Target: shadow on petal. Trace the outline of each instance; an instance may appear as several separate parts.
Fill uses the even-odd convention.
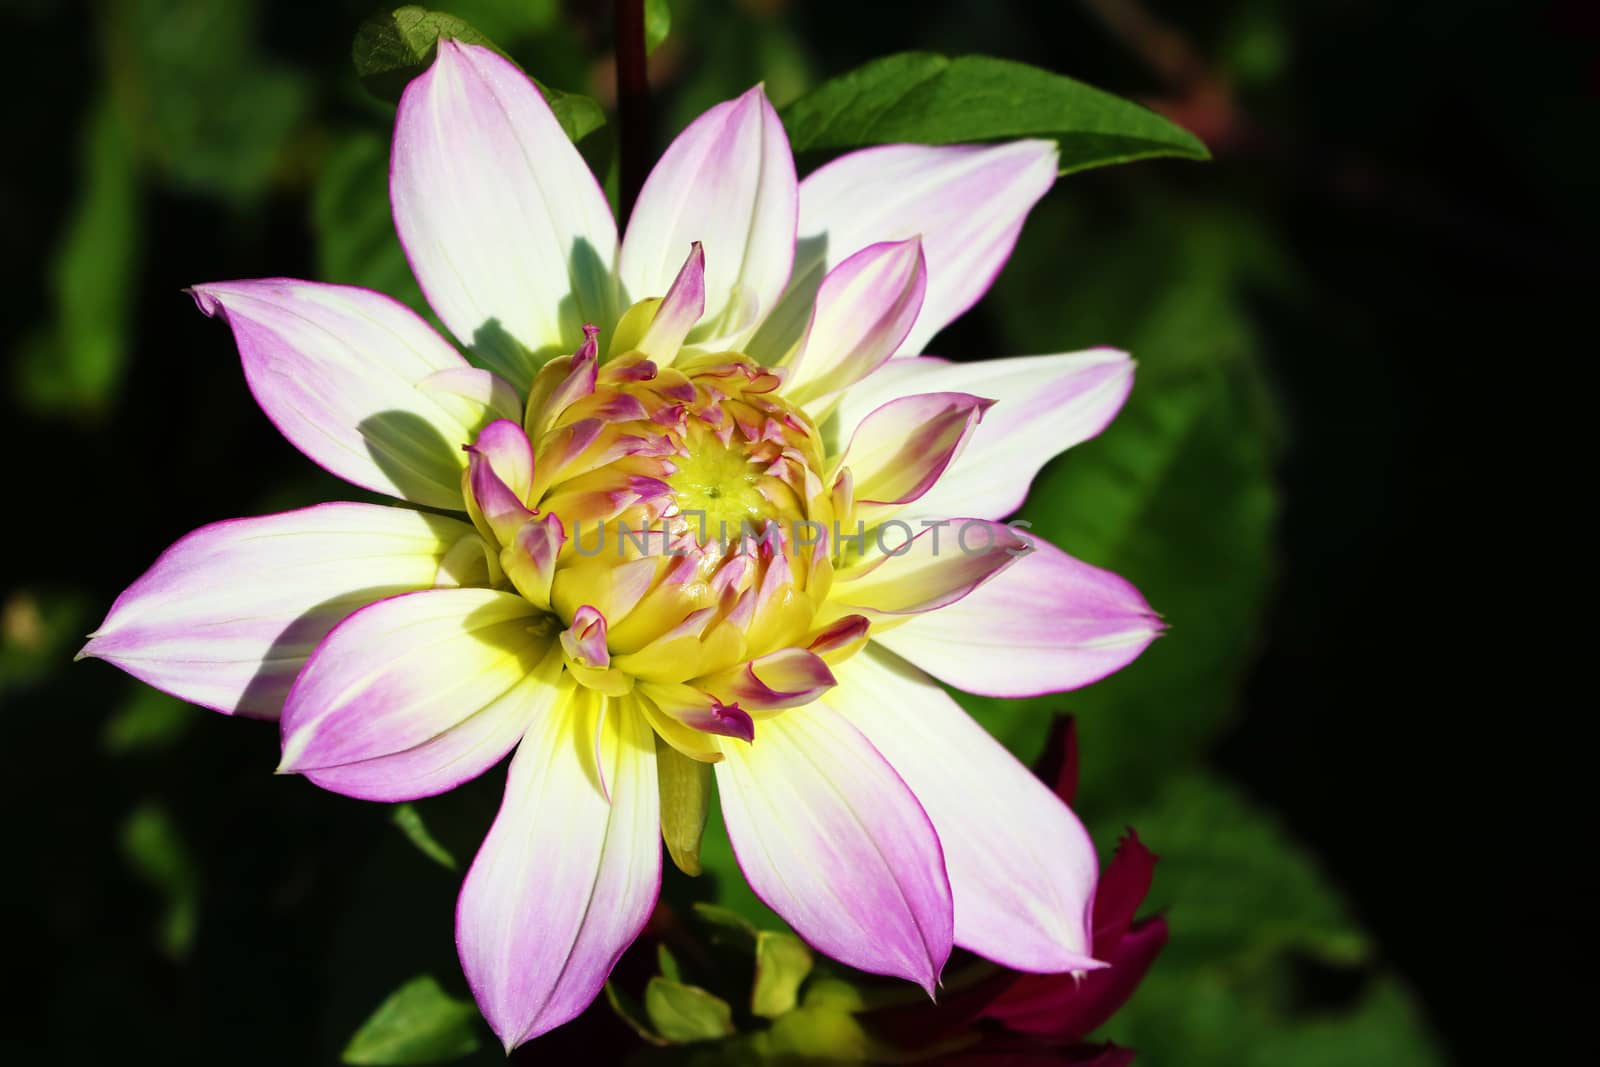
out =
[[[413,501],[437,499],[442,491],[458,499],[461,493],[460,472],[467,465],[460,446],[469,442],[451,442],[434,426],[416,414],[400,410],[378,412],[362,420],[356,425],[372,460],[394,484],[402,498]]]
[[[255,675],[247,685],[239,700],[239,714],[276,719],[293,683],[305,661],[331,630],[351,614],[365,606],[388,597],[414,591],[409,587],[373,587],[330,598],[316,605],[287,624],[270,646]]]
[[[555,357],[570,354],[581,343],[582,327],[591,321],[606,335],[614,328],[617,314],[612,270],[589,240],[581,237],[574,239],[568,259],[568,272],[572,283],[571,290],[559,300],[558,314],[562,335],[534,349],[512,334],[498,318],[488,318],[473,331],[471,346],[472,362],[501,376],[525,396],[538,370]],[[579,291],[605,293],[602,315],[583,311],[575,294]]]
[[[802,338],[810,321],[817,295],[826,272],[829,235],[824,232],[798,238],[794,257],[795,269],[786,289],[772,309],[759,309],[765,318],[747,346],[748,353],[764,365],[774,365],[790,353]]]

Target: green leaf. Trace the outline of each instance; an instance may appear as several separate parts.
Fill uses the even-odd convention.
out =
[[[420,812],[411,802],[396,804],[391,816],[392,823],[399,828],[420,852],[446,869],[453,872],[459,870],[459,864],[454,855],[430,833]]]
[[[359,25],[352,46],[352,60],[363,85],[376,96],[396,103],[408,83],[431,65],[440,39],[450,39],[490,48],[495,47],[490,40],[462,19],[451,14],[431,11],[416,5],[407,5],[388,12],[373,14]]]
[[[200,891],[197,866],[175,823],[161,805],[148,801],[131,812],[122,828],[121,843],[123,854],[136,875],[164,897],[165,911],[159,928],[158,941],[164,953],[175,959],[183,959],[192,946],[199,919]]]
[[[647,54],[653,53],[668,37],[671,26],[671,12],[667,0],[645,0],[644,9],[646,50]]]
[[[658,736],[656,742],[661,829],[663,840],[674,864],[687,875],[696,876],[701,873],[700,848],[707,821],[709,796],[712,790],[712,769],[710,764],[691,759],[670,746]]]
[[[1019,63],[982,56],[946,57],[932,53],[907,52],[881,58],[827,82],[784,108],[781,114],[795,151],[832,150],[899,142],[950,144],[1027,137],[1053,138],[1060,145],[1060,173],[1162,156],[1202,160],[1210,158],[1205,146],[1191,134],[1145,108],[1066,77]]]
[[[576,144],[583,141],[592,133],[606,124],[605,112],[598,102],[587,96],[554,89],[533,78],[535,85],[545,97],[557,120],[570,140]]]
[[[81,149],[78,194],[48,267],[51,314],[49,322],[24,340],[16,359],[22,403],[36,412],[95,416],[104,412],[116,399],[128,358],[135,270],[141,236],[141,196],[134,139],[119,108],[109,94],[99,99],[86,123]]]
[[[646,1011],[656,1031],[662,1037],[674,1043],[685,1043],[723,1038],[735,1033],[731,1010],[727,1003],[704,989],[657,976],[647,984],[644,1001]]]
[[[102,747],[112,755],[127,755],[135,752],[160,750],[174,744],[195,720],[194,709],[181,700],[139,683],[132,690],[130,698],[107,720],[101,734]]]
[[[1199,773],[1173,779],[1150,804],[1129,816],[1144,840],[1161,856],[1147,910],[1163,909],[1170,920],[1171,941],[1128,1005],[1109,1024],[1104,1036],[1139,1049],[1141,1062],[1199,1067],[1303,1067],[1355,1063],[1433,1064],[1439,1061],[1411,999],[1393,978],[1375,967],[1370,943],[1303,849],[1269,818],[1224,783]],[[1309,1005],[1297,989],[1297,962],[1309,959],[1344,972],[1355,995],[1335,1008]]]
[[[792,935],[770,931],[759,931],[756,940],[756,966],[751,998],[751,1011],[758,1016],[774,1018],[794,1009],[798,1003],[800,988],[811,972],[814,962],[810,949],[798,938]]]
[[[407,84],[432,64],[440,39],[451,39],[505,53],[486,36],[458,16],[410,5],[369,17],[359,26],[352,48],[352,60],[363,85],[378,98],[397,103]],[[605,124],[605,113],[598,103],[587,96],[555,90],[533,79],[567,136],[576,144]]]
[[[363,1065],[390,1065],[435,1063],[462,1058],[477,1050],[480,1044],[475,1024],[479,1014],[472,1002],[449,996],[431,975],[423,975],[410,980],[389,996],[357,1030],[342,1054],[343,1063]]]

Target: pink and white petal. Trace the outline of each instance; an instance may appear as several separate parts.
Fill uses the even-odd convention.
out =
[[[916,375],[917,387],[978,392],[997,401],[960,455],[918,504],[915,511],[927,515],[969,514],[1000,519],[1020,508],[1038,471],[1053,457],[1099,434],[1109,425],[1128,397],[1133,384],[1135,362],[1125,353],[1110,348],[1071,354],[1011,358],[959,364],[940,361]]]
[[[475,453],[485,459],[493,473],[518,500],[525,500],[533,490],[534,456],[532,445],[518,419],[499,419],[492,422],[481,431],[468,449],[469,454]]]
[[[815,631],[807,649],[824,658],[825,662],[834,662],[852,655],[864,645],[870,632],[870,620],[860,615],[844,615]]]
[[[279,772],[307,773],[390,757],[427,744],[481,711],[514,715],[522,701],[504,699],[545,660],[553,641],[533,626],[537,610],[517,595],[488,589],[446,588],[402,594],[358,610],[332,630],[308,659],[285,702],[282,718],[283,749]],[[378,773],[369,784],[357,774],[356,783],[404,791],[405,784]],[[334,783],[350,775],[329,776]]]
[[[933,384],[938,368],[949,365],[947,361],[931,357],[894,359],[882,365],[852,388],[837,395],[836,404],[822,425],[826,438],[835,445],[834,451],[842,450],[868,415],[884,405],[911,396],[947,391]]]
[[[437,372],[418,384],[420,388],[448,410],[454,405],[460,413],[452,411],[463,422],[480,418],[486,411],[490,417],[521,421],[524,406],[518,391],[509,382],[489,371],[474,367],[465,366]]]
[[[736,703],[728,704],[699,688],[681,683],[641,683],[638,691],[646,703],[647,710],[705,734],[734,738],[749,743],[754,737],[754,722],[750,715]],[[670,730],[664,738],[671,743],[677,739]]]
[[[519,593],[543,611],[550,608],[550,594],[558,557],[567,540],[565,528],[557,515],[547,514],[530,519],[517,531],[514,541],[500,552],[500,565]]]
[[[280,278],[207,283],[189,290],[203,313],[224,318],[233,331],[249,387],[263,410],[282,434],[312,460],[353,484],[425,505],[460,510],[460,473],[466,462],[459,449],[493,416],[490,410],[453,399],[442,402],[421,386],[440,372],[467,370],[468,364],[416,314],[386,295],[359,288]]]
[[[918,797],[860,731],[827,706],[816,704],[762,721],[753,744],[723,743],[724,760],[714,764],[722,810],[735,857],[755,893],[819,951],[859,970],[913,980],[932,995],[951,949],[953,924],[951,892],[939,841]]]
[[[433,66],[406,88],[397,113],[390,177],[390,191],[396,229],[423,291],[444,324],[492,370],[526,391],[538,366],[553,355],[571,353],[581,344],[586,321],[609,330],[617,315],[614,273],[617,249],[616,227],[602,190],[532,82],[510,62],[488,48],[441,40]]]
[[[223,521],[200,528],[178,541],[120,596],[79,655],[105,659],[150,685],[180,698],[228,714],[277,719],[289,689],[308,656],[331,629],[351,613],[381,599],[435,585],[453,546],[478,539],[470,526],[453,519],[401,508],[336,502],[268,516]]]
[[[460,719],[435,736],[419,744],[388,753],[380,735],[369,746],[374,754],[347,762],[300,771],[307,779],[327,790],[360,799],[385,802],[413,800],[446,792],[485,773],[515,747],[531,722],[567,695],[561,684],[562,657],[553,648],[533,670],[498,697],[482,707],[463,709]]]
[[[955,944],[1009,967],[1025,971],[1054,972],[1098,968],[1092,952],[1092,906],[1099,866],[1091,839],[1071,810],[924,674],[871,646],[836,669],[840,684],[823,699],[878,749],[922,802],[942,842],[953,895]]]
[[[923,497],[947,471],[994,402],[985,398],[955,391],[907,396],[887,403],[867,416],[855,430],[842,461],[851,469],[855,500],[861,504],[905,504]]]
[[[927,269],[919,237],[902,241],[873,244],[844,260],[822,280],[809,326],[788,364],[789,375],[784,388],[786,398],[804,404],[855,384],[892,357],[912,327],[921,308],[927,283]]]
[[[659,366],[670,365],[690,331],[700,321],[705,309],[705,259],[701,242],[696,241],[672,285],[657,307],[650,323],[638,345],[638,350]]]
[[[689,125],[667,149],[643,185],[622,244],[619,273],[630,300],[665,295],[693,242],[702,242],[705,260],[705,306],[700,325],[689,335],[690,343],[731,347],[775,304],[789,279],[794,250],[797,197],[796,173],[786,133],[760,85],[735,99],[714,106]]]
[[[892,518],[879,526],[875,534],[867,534],[872,547],[859,564],[837,572],[829,597],[845,614],[855,609],[869,615],[913,615],[936,610],[957,602],[1032,551],[1030,542],[1007,526],[970,517],[924,523],[920,530],[908,522]]]
[[[835,684],[835,679],[822,655],[808,649],[786,648],[757,658],[702,680],[696,683],[746,709],[768,711],[804,706],[813,702]]]
[[[1020,697],[1075,689],[1099,680],[1131,663],[1164,629],[1160,619],[1133,585],[1112,572],[1078,561],[1042,539],[1027,536],[1033,551],[961,600],[873,635],[876,641],[959,690],[997,697]]]
[[[590,605],[584,605],[574,614],[571,626],[559,635],[561,645],[567,657],[579,666],[605,668],[611,666],[607,642],[607,621],[604,615]]]
[[[921,236],[927,265],[928,286],[918,318],[897,352],[919,354],[934,335],[983,297],[1008,258],[1029,210],[1053,184],[1057,169],[1057,149],[1052,141],[1026,140],[990,146],[887,145],[850,153],[818,169],[801,182],[797,252],[791,281],[771,331],[763,331],[764,340],[791,331],[797,337],[823,274],[870,244]]]
[[[498,476],[487,459],[481,454],[474,451],[469,453],[469,473],[466,498],[468,512],[488,544],[503,546],[513,543],[521,526],[533,518],[533,512]]]
[[[527,503],[533,488],[534,461],[533,448],[519,423],[501,418],[487,426],[465,450],[468,455],[468,475],[465,481],[467,512],[487,539],[501,547],[514,543],[520,527],[534,516]]]
[[[613,708],[602,718],[601,760],[610,803],[590,779],[580,746],[593,750],[595,736],[582,733],[572,707],[547,709],[533,722],[513,758],[502,807],[466,878],[457,908],[457,942],[463,969],[481,1011],[508,1050],[577,1016],[598,994],[620,955],[643,928],[655,903],[660,883],[660,832],[654,741],[641,715]]]

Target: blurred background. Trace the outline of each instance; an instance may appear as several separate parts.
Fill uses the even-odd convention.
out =
[[[1166,908],[1174,938],[1142,990],[1106,1032],[1157,1065],[1506,1063],[1553,1059],[1594,993],[1593,967],[1578,968],[1596,882],[1571,857],[1592,834],[1562,840],[1551,758],[1512,741],[1541,701],[1499,702],[1487,687],[1529,621],[1494,605],[1536,570],[1476,548],[1533,507],[1534,485],[1506,461],[1511,428],[1557,380],[1592,294],[1600,11],[1586,0],[1062,0],[1058,2],[671,0],[671,34],[651,59],[661,144],[699,110],[763,80],[778,104],[877,55],[907,49],[986,53],[1043,66],[1151,104],[1207,141],[1216,162],[1153,161],[1066,177],[1036,210],[993,294],[931,346],[960,359],[1117,345],[1142,361],[1132,402],[1109,432],[1048,468],[1024,514],[1067,551],[1132,578],[1172,630],[1128,671],[1087,691],[1044,700],[969,705],[1025,759],[1037,755],[1052,709],[1077,714],[1084,758],[1080,810],[1104,850],[1128,824],[1163,858],[1151,904]],[[167,545],[198,524],[356,494],[322,474],[275,433],[248,396],[229,335],[179,291],[195,281],[277,274],[364,284],[418,300],[390,230],[385,174],[392,109],[360,88],[348,52],[371,0],[106,0],[93,4],[1,0],[10,145],[0,177],[4,453],[12,465],[0,626],[12,991],[0,1044],[12,1063],[334,1063],[352,1031],[398,984],[423,971],[462,994],[450,929],[457,877],[413,849],[389,812],[275,776],[276,730],[181,705],[74,653],[114,598]],[[442,0],[549,84],[612,103],[609,6],[547,0]],[[493,782],[435,814],[471,847],[496,802]],[[518,1062],[551,1058],[561,1039],[519,1052]],[[603,166],[605,132],[583,148]]]

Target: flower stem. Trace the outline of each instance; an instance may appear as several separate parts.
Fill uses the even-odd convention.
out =
[[[619,132],[620,173],[619,188],[620,216],[625,225],[630,216],[648,169],[650,140],[649,89],[646,65],[644,0],[615,0],[615,45]]]

